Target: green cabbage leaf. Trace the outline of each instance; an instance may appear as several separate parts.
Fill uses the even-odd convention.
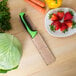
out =
[[[17,38],[12,35],[4,33],[0,33],[0,72],[2,73],[6,73],[6,72],[17,68],[19,65],[22,54],[22,48],[21,44]]]

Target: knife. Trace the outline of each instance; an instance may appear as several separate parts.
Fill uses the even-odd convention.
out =
[[[31,20],[29,20],[28,16],[23,12],[22,12],[19,14],[21,21],[26,29],[27,31],[30,35],[34,44],[38,50],[43,59],[47,65],[48,65],[55,61],[55,57],[51,50],[50,50],[45,42],[41,36],[38,31],[34,30],[33,30],[31,26],[32,26],[32,24]]]

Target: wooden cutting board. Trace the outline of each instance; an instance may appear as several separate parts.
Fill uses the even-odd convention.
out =
[[[40,13],[33,8],[31,6],[24,2],[24,0],[9,0],[8,3],[9,8],[10,6],[11,18],[12,30],[8,32],[16,36],[21,42],[23,46],[23,54],[20,64],[19,68],[13,71],[11,71],[6,74],[0,74],[0,76],[76,76],[76,34],[70,37],[64,38],[56,38],[49,35],[46,30],[44,26],[44,18],[45,16]],[[20,21],[19,14],[19,13],[24,10],[22,9],[25,9],[27,14],[29,15],[31,19],[34,24],[34,25],[44,38],[49,47],[52,51],[54,54],[56,58],[56,62],[53,63],[48,66],[45,64],[42,58],[35,47],[31,40],[30,36],[28,34],[25,30]],[[67,3],[66,0],[63,0],[63,5],[61,6],[66,7],[70,7],[76,10],[76,0],[67,0]]]

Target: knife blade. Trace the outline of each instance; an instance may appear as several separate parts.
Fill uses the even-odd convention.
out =
[[[38,50],[43,59],[47,65],[48,65],[55,61],[55,56],[54,55],[47,45],[38,31],[34,30],[33,30],[31,26],[33,26],[32,21],[31,23],[31,19],[30,21],[28,17],[24,12],[21,12],[19,15],[22,22],[27,31],[30,35],[34,44]]]

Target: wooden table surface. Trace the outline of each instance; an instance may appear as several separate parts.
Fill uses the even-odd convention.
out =
[[[53,37],[47,33],[47,32],[44,26],[44,17],[46,17],[37,11],[32,7],[28,4],[23,1],[25,0],[9,0],[8,3],[9,8],[10,6],[11,18],[12,30],[8,32],[16,36],[21,42],[23,46],[23,54],[20,64],[19,68],[15,70],[11,71],[6,74],[0,74],[0,76],[76,76],[76,34],[70,37],[64,38],[57,38]],[[22,23],[20,21],[19,17],[19,13],[23,11],[25,11],[30,17],[36,28],[41,34],[45,40],[47,44],[54,54],[56,58],[56,61],[53,63],[47,66],[44,62],[37,50],[32,41],[31,40],[30,36],[28,34],[22,25]],[[72,8],[76,10],[76,0],[63,0],[62,8],[63,7],[68,7]]]

